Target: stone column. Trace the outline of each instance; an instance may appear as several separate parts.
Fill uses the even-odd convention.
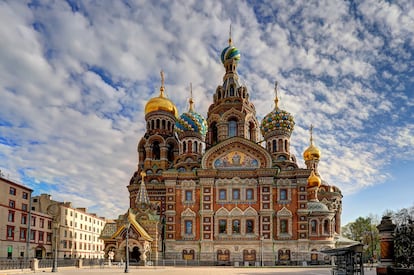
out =
[[[388,274],[387,269],[394,265],[394,237],[393,233],[396,226],[392,222],[391,217],[387,216],[384,216],[381,221],[381,223],[376,227],[379,231],[380,240],[381,256],[381,260],[377,268],[377,275],[384,275]]]

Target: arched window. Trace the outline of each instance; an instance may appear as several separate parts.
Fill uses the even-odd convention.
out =
[[[230,96],[234,96],[234,87],[232,86],[230,86]]]
[[[160,121],[158,118],[156,121],[156,128],[159,129],[160,127]]]
[[[273,140],[272,143],[272,152],[277,152],[277,145],[276,140]]]
[[[167,126],[169,131],[173,130],[171,128],[171,123],[172,122],[168,121]]]
[[[324,230],[324,234],[328,234],[330,233],[329,226],[329,220],[324,220],[323,226]]]
[[[317,221],[315,220],[311,220],[311,233],[313,234],[317,234]]]
[[[153,130],[155,126],[154,125],[154,120],[151,120],[151,130]]]
[[[152,150],[153,155],[153,159],[158,160],[160,159],[160,148],[159,143],[158,141],[154,141],[153,143]]]
[[[173,161],[174,159],[174,145],[171,143],[169,143],[168,146],[168,151],[167,155],[168,161]]]
[[[216,122],[213,122],[210,127],[211,129],[211,144],[213,145],[217,143],[218,141],[218,131]]]
[[[187,149],[187,144],[185,140],[183,143],[183,153],[186,153]]]
[[[196,153],[198,153],[198,144],[196,140],[194,143],[194,150],[192,150]]]
[[[188,141],[188,153],[192,153],[192,141]]]
[[[239,234],[240,232],[240,220],[236,219],[237,220],[233,220],[232,223],[232,233],[235,233]]]
[[[230,119],[228,122],[228,136],[231,137],[237,136],[237,121],[234,119]]]
[[[285,152],[288,152],[288,142],[289,141],[285,140]]]
[[[249,135],[248,139],[252,140],[250,141],[255,141],[255,126],[253,122],[250,122],[249,125]]]
[[[282,151],[283,149],[283,140],[281,139],[278,140],[278,145],[279,151]]]
[[[162,129],[166,129],[166,124],[165,120],[162,120]]]

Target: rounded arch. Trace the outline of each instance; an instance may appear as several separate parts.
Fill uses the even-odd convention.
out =
[[[230,120],[230,119],[234,117],[238,122],[240,122],[244,121],[244,114],[241,112],[233,108],[231,108],[231,109],[225,112],[221,117],[221,122],[226,122]]]

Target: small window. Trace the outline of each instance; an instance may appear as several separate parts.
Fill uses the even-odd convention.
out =
[[[232,195],[232,199],[235,200],[240,200],[240,189],[233,189],[232,192],[233,192]]]
[[[15,208],[15,201],[13,200],[9,200],[9,207],[11,208]]]
[[[27,222],[27,215],[22,215],[21,220],[21,224],[26,224]]]
[[[312,220],[311,223],[311,233],[316,234],[317,232],[317,222],[314,220]]]
[[[27,211],[28,209],[28,205],[23,203],[22,205],[22,209],[23,211]]]
[[[8,222],[14,222],[14,220],[15,212],[13,211],[9,211],[8,214]]]
[[[232,227],[232,232],[235,233],[240,233],[240,220],[233,220]]]
[[[193,230],[193,224],[191,220],[186,220],[185,223],[185,234],[191,235]]]
[[[286,219],[282,219],[281,221],[280,219],[280,233],[283,233],[281,234],[286,233],[284,234],[288,233],[288,221]]]
[[[222,234],[227,232],[227,221],[225,220],[219,220],[219,233]]]
[[[285,189],[280,189],[280,200],[287,200],[287,190]]]
[[[23,192],[22,195],[23,200],[24,199],[28,199],[28,193],[27,192]]]
[[[246,220],[246,232],[247,234],[254,233],[254,221],[249,219],[250,220]]]
[[[232,137],[237,136],[237,121],[234,119],[232,119],[228,121],[228,131],[229,133],[228,132],[229,137]]]
[[[250,189],[246,189],[246,200],[254,200],[254,193],[253,189],[249,188]]]
[[[226,200],[226,190],[224,189],[220,189],[219,192],[219,200]]]
[[[9,192],[10,195],[16,195],[16,189],[14,187],[10,187]]]
[[[193,192],[190,190],[186,190],[185,193],[185,200],[188,201],[192,201],[193,199]]]

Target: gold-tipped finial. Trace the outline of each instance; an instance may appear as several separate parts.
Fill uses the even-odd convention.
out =
[[[278,94],[278,81],[275,81],[275,89],[274,87],[275,97],[274,101],[275,103],[275,109],[278,109],[278,101],[279,103]]]
[[[164,92],[165,88],[164,83],[165,79],[164,78],[164,73],[162,69],[160,73],[161,75],[161,82],[160,93],[160,97],[164,97]]]
[[[192,85],[192,83],[190,83],[190,92],[189,107],[189,111],[193,111],[193,102],[194,104],[193,100]]]
[[[228,43],[229,41],[229,46],[232,45],[231,31],[231,23],[230,25],[229,36]]]
[[[141,180],[142,184],[144,181],[144,177],[145,179],[146,173],[143,171],[140,173],[142,181]]]

